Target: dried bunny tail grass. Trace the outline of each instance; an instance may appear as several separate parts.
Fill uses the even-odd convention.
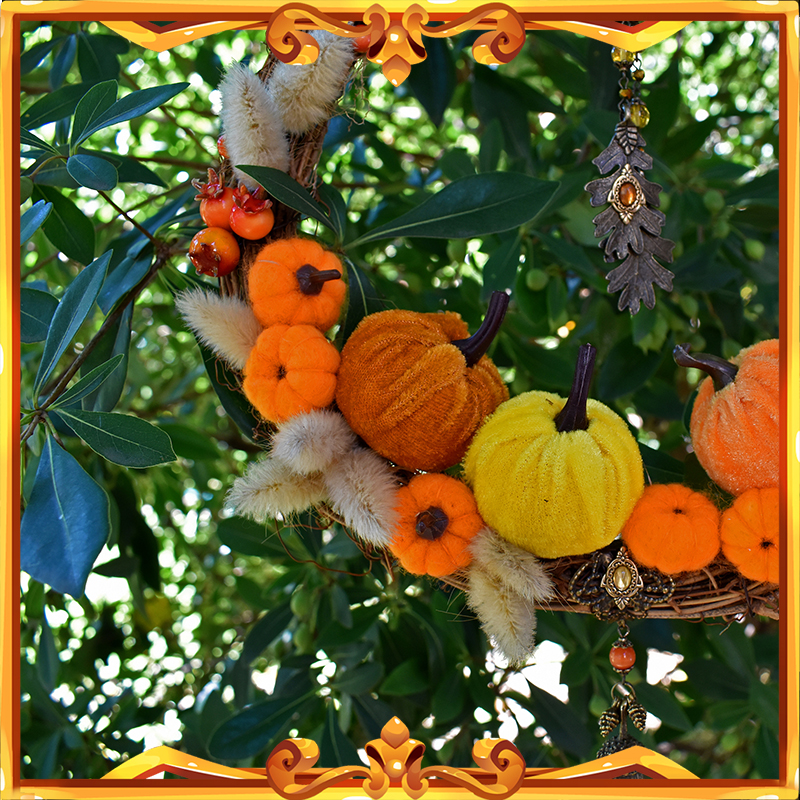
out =
[[[236,479],[226,499],[227,503],[235,508],[237,515],[250,517],[257,522],[262,522],[279,515],[283,516],[304,511],[326,500],[326,489],[321,475],[300,476],[280,461],[267,457],[251,465],[244,476]]]
[[[356,442],[356,437],[341,414],[331,410],[321,409],[298,415],[281,424],[272,441],[271,453],[273,457],[282,461],[294,471],[302,475],[326,471],[334,461],[352,450]]]
[[[394,474],[386,461],[371,450],[357,448],[334,462],[326,473],[325,478],[329,498],[335,511],[341,515],[347,526],[366,541],[378,547],[387,547],[391,540],[396,519],[395,511],[397,484]]]
[[[525,550],[501,538],[493,529],[486,527],[476,535],[471,544],[474,561],[482,570],[498,579],[530,603],[542,603],[555,597],[555,588],[552,580],[543,564],[537,557]]]
[[[237,165],[251,165],[269,167],[288,172],[289,166],[289,151],[281,112],[260,78],[243,65],[236,63],[229,67],[219,86],[222,106],[221,118],[226,147],[237,181],[243,183],[251,190],[255,190],[258,186],[254,179],[237,169]]]
[[[176,308],[188,325],[204,343],[236,369],[242,370],[262,329],[250,306],[241,299],[234,297],[223,297],[197,289],[183,291],[175,297]]]
[[[338,36],[326,31],[311,31],[311,35],[317,40],[320,49],[316,60],[308,65],[277,64],[270,78],[269,90],[281,112],[285,128],[291,133],[302,134],[328,119],[332,114],[334,103],[342,93],[354,58],[353,39]]]
[[[535,609],[527,600],[495,575],[486,571],[473,562],[468,575],[467,603],[476,613],[483,629],[492,642],[505,656],[512,665],[523,665],[534,651],[536,623]]]

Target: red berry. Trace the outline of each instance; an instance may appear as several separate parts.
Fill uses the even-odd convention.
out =
[[[200,231],[193,237],[189,250],[189,257],[198,273],[216,277],[227,275],[237,266],[240,256],[240,249],[235,237],[227,230],[220,227],[211,227]]]
[[[252,240],[264,238],[271,231],[274,224],[274,215],[271,209],[271,201],[263,197],[260,189],[253,193],[249,192],[245,185],[241,184],[235,193],[234,202],[234,207],[230,215],[230,227],[235,233],[243,238]]]
[[[208,169],[208,181],[204,183],[197,179],[193,180],[192,185],[199,191],[195,198],[200,201],[200,213],[203,220],[209,227],[230,228],[229,220],[234,204],[234,190],[228,187],[223,186],[217,174],[213,169]]]

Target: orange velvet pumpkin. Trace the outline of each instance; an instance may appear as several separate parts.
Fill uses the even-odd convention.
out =
[[[282,422],[297,414],[328,406],[333,401],[336,387],[336,373],[339,363],[339,353],[318,329],[310,326],[272,325],[260,334],[244,368],[243,390],[247,398],[265,419],[274,422]]]
[[[401,467],[413,470],[440,471],[460,462],[473,436],[485,418],[508,397],[508,391],[492,361],[484,354],[501,323],[509,298],[501,291],[493,295],[487,315],[479,331],[469,339],[466,325],[457,313],[420,313],[392,309],[365,317],[343,347],[336,400],[339,408],[352,428],[373,450]]]
[[[335,254],[324,249],[315,241],[302,238],[280,239],[263,247],[248,271],[248,291],[254,314],[264,327],[276,324],[311,325],[323,331],[328,330],[337,322],[346,293],[342,264]]]
[[[473,538],[485,525],[478,512],[476,501],[469,488],[459,480],[446,475],[429,473],[414,476],[408,485],[397,490],[397,507],[398,519],[390,549],[407,572],[442,577],[468,565],[472,557],[469,545]]]
[[[758,489],[750,489],[741,494],[722,515],[721,528],[722,553],[744,577],[756,581],[764,581],[777,584],[779,580],[779,491],[777,487]]]
[[[703,495],[681,484],[653,484],[646,487],[623,528],[621,537],[634,559],[644,566],[654,568],[668,575],[698,570],[708,565],[717,555],[720,549],[719,512],[715,505]]]
[[[678,365],[702,369],[710,374],[701,383],[693,408],[690,426],[692,445],[703,468],[716,483],[731,494],[738,495],[750,488],[763,488],[778,485],[779,478],[779,340],[768,340],[744,349],[730,362],[704,354],[689,354],[686,346],[675,347],[675,359]]]

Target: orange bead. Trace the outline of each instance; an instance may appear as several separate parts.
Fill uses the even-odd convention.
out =
[[[609,654],[609,658],[611,665],[615,670],[622,671],[628,671],[634,666],[636,659],[635,649],[631,647],[612,647]]]

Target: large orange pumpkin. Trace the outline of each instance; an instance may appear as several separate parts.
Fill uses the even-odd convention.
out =
[[[763,488],[778,485],[779,479],[779,340],[768,340],[744,349],[731,362],[706,354],[689,354],[687,345],[675,347],[675,360],[680,366],[700,368],[710,374],[700,385],[693,408],[690,426],[692,445],[703,468],[716,483],[731,494],[738,495],[750,488]]]
[[[248,272],[248,291],[254,314],[264,327],[276,324],[311,325],[325,332],[337,322],[346,292],[342,264],[335,254],[324,249],[315,241],[298,237],[278,240],[263,247]]]
[[[365,317],[343,347],[336,399],[338,406],[352,428],[373,450],[401,467],[414,470],[441,471],[459,462],[474,434],[485,418],[508,397],[508,391],[492,361],[484,355],[502,320],[508,303],[508,296],[502,292],[495,292],[484,322],[478,332],[470,338],[466,325],[457,313],[419,313],[401,310],[390,310]]]
[[[297,414],[328,406],[333,401],[336,387],[336,373],[339,363],[339,353],[317,328],[305,325],[272,325],[260,334],[244,368],[243,390],[247,398],[265,419],[274,422],[282,422]]]
[[[757,581],[765,581],[777,584],[779,579],[779,491],[776,487],[760,489],[751,489],[738,496],[732,506],[723,513],[721,524],[722,554],[733,564],[744,577]]]

